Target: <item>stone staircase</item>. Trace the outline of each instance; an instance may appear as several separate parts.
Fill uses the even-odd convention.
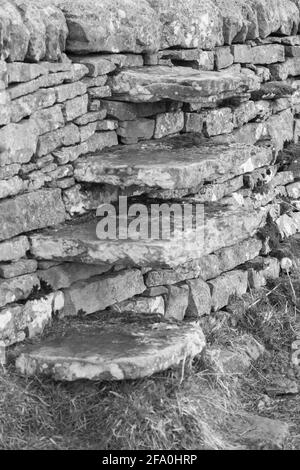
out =
[[[133,2],[126,2],[122,11],[117,1],[93,2],[58,0],[47,13],[34,0],[34,9],[26,2],[21,6],[6,0],[0,6],[0,22],[10,39],[7,43],[0,38],[0,351],[10,354],[16,346],[22,352],[16,362],[18,370],[29,375],[46,374],[60,380],[116,380],[143,377],[165,369],[200,354],[206,343],[199,325],[203,319],[227,307],[233,297],[245,294],[249,288],[260,288],[280,274],[281,266],[275,255],[280,251],[280,242],[300,231],[300,189],[298,165],[300,126],[299,8],[294,1],[278,0],[272,18],[268,12],[274,7],[265,0],[257,0],[250,5],[232,3],[233,19],[221,1],[179,2],[175,9],[161,1],[141,0],[132,13]],[[69,319],[68,331],[59,331],[61,318]],[[175,232],[170,237],[162,237],[164,223]],[[192,206],[190,224],[181,223]],[[139,225],[136,219],[141,210],[146,223]],[[52,332],[50,337],[41,338],[47,326]],[[105,222],[112,231],[108,237],[104,233]],[[43,34],[35,25],[44,24]],[[112,30],[106,26],[114,19]],[[109,316],[102,322],[103,312]]]

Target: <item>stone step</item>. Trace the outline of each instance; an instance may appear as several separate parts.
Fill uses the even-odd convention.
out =
[[[131,220],[125,216],[112,218],[112,227],[123,228],[122,239],[99,239],[99,219],[95,218],[87,221],[63,225],[57,229],[42,231],[31,236],[31,253],[36,259],[73,261],[110,266],[169,267],[174,268],[189,261],[196,260],[221,248],[233,245],[254,235],[260,226],[264,225],[269,208],[267,206],[256,210],[242,207],[228,207],[216,204],[200,205],[199,215],[190,227],[186,226],[183,234],[179,228],[169,237],[162,237],[160,233],[151,239],[151,232],[159,221],[159,214],[155,217],[150,217],[144,231],[139,234],[131,235]],[[185,206],[178,203],[177,208],[177,216],[171,219],[166,212],[162,218],[166,225],[182,222],[182,216]],[[149,210],[149,206],[143,206],[145,210]],[[147,223],[148,212],[145,217]]]
[[[139,379],[178,365],[182,361],[200,354],[205,346],[205,338],[201,329],[198,325],[185,323],[179,326],[174,324],[160,323],[145,324],[145,319],[129,323],[119,320],[99,326],[99,324],[79,324],[79,328],[73,327],[65,334],[54,339],[43,340],[40,344],[27,347],[17,359],[16,366],[18,371],[29,376],[38,375],[50,376],[56,380],[67,381],[74,381],[80,379],[85,379],[101,381],[112,380]]]
[[[77,181],[91,183],[104,183],[123,188],[135,187],[148,192],[154,189],[172,190],[189,189],[196,189],[206,182],[231,178],[252,171],[256,168],[269,165],[272,161],[272,151],[270,147],[255,146],[246,144],[210,144],[207,140],[203,141],[197,135],[191,134],[184,135],[115,148],[104,151],[97,155],[81,158],[76,161],[74,174]]]
[[[148,66],[131,69],[126,69],[111,77],[108,82],[112,90],[112,94],[115,98],[123,101],[136,102],[151,102],[160,101],[166,99],[183,102],[191,102],[205,103],[238,96],[242,93],[249,92],[259,89],[260,84],[257,76],[253,73],[246,73],[235,68],[231,70],[224,70],[216,72],[204,71],[199,71],[189,67]]]

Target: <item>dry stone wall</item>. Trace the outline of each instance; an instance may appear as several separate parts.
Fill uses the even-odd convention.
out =
[[[41,333],[54,316],[89,314],[106,309],[116,312],[154,313],[181,320],[202,317],[226,307],[233,296],[242,295],[250,288],[261,288],[270,279],[277,278],[284,263],[272,255],[278,242],[300,231],[300,145],[300,61],[299,2],[286,0],[146,0],[90,0],[20,1],[0,0],[0,345],[4,348]],[[199,202],[205,205],[205,224],[199,228],[199,238],[188,232],[185,240],[99,240],[96,235],[96,208],[103,203],[116,203],[122,194],[136,202]]]

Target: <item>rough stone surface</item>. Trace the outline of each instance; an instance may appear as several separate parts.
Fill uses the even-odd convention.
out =
[[[184,319],[188,307],[189,301],[189,289],[186,285],[180,286],[176,286],[170,285],[172,286],[168,286],[168,294],[166,302],[165,318],[170,319],[175,319],[181,321]]]
[[[148,314],[155,314],[164,315],[165,311],[165,302],[163,296],[144,297],[135,297],[129,300],[126,300],[122,302],[117,303],[110,307],[110,310],[117,313],[124,313],[129,312],[127,313]]]
[[[149,376],[155,373],[179,365],[182,360],[201,353],[205,345],[205,338],[199,326],[193,325],[171,325],[162,323],[144,326],[140,323],[117,323],[103,326],[83,325],[79,331],[69,331],[65,337],[50,341],[45,341],[39,346],[24,351],[16,361],[16,366],[19,372],[28,375],[40,374],[50,376],[57,380],[73,381],[78,379],[103,380],[113,380],[136,379]]]
[[[249,45],[236,45],[232,46],[232,53],[234,57],[234,62],[240,63],[263,64],[261,65],[276,63],[280,62],[284,62],[285,58],[285,51],[284,46],[276,44],[270,45],[264,45],[253,47]]]
[[[241,436],[240,440],[248,446],[248,448],[258,450],[280,450],[284,448],[286,441],[289,436],[289,424],[281,421],[250,414],[246,414],[237,420],[236,418],[233,420],[234,432]]]
[[[212,302],[212,307],[214,311],[219,310],[228,304],[231,296],[240,296],[246,293],[247,290],[248,278],[247,272],[239,270],[236,270],[222,275],[214,280],[208,281],[211,288]]]
[[[199,278],[200,279],[190,280],[186,282],[189,288],[189,301],[188,308],[186,314],[187,317],[200,317],[204,315],[208,315],[211,310],[211,297],[210,288],[208,284]]]
[[[66,217],[65,210],[61,198],[60,190],[41,190],[33,193],[26,194],[0,202],[0,218],[2,222],[0,230],[0,240],[4,240],[24,232],[58,224],[64,221]]]
[[[183,112],[179,111],[175,113],[170,113],[158,114],[156,117],[156,123],[155,127],[154,138],[159,139],[166,136],[180,132],[184,126],[184,116]]]
[[[36,150],[38,135],[38,129],[34,120],[25,120],[17,124],[10,124],[0,129],[0,166],[16,163],[27,163],[31,158]]]
[[[117,130],[117,134],[118,134],[122,143],[127,144],[131,144],[136,143],[141,140],[148,140],[152,138],[154,133],[155,125],[155,121],[152,119],[141,118],[134,121],[124,121],[120,123]]]
[[[235,73],[225,70],[218,72],[199,72],[188,67],[177,67],[173,69],[169,67],[159,66],[131,69],[127,69],[110,78],[108,82],[112,88],[112,92],[121,99],[130,102],[151,102],[159,101],[163,99],[171,99],[176,101],[191,102],[201,102],[201,99],[209,98],[210,101],[216,95],[223,95],[228,98],[236,96],[243,92],[257,89],[259,85],[258,80],[256,76],[243,73]]]
[[[104,267],[79,263],[64,263],[57,266],[53,266],[48,269],[36,272],[39,279],[47,283],[54,291],[60,289],[70,287],[74,283],[80,280],[84,280],[104,273],[109,269]],[[0,271],[1,273],[1,266]]]
[[[0,277],[7,278],[11,278],[31,273],[36,271],[38,262],[35,260],[27,259],[23,259],[25,260],[20,260],[13,263],[6,263],[8,264],[2,263],[0,265]]]
[[[64,315],[90,314],[102,310],[115,303],[122,301],[139,294],[143,293],[145,287],[142,274],[139,270],[130,270],[112,274],[94,277],[87,281],[80,281],[74,284],[69,288],[64,291],[65,295],[65,304]]]
[[[16,261],[23,257],[29,249],[30,245],[27,237],[25,236],[21,236],[16,238],[12,238],[11,240],[0,243],[0,261],[3,262],[12,261]]]
[[[132,0],[127,0],[125,3],[118,0],[83,0],[62,0],[61,7],[66,17],[69,33],[67,44],[67,50],[74,53],[109,52],[117,53],[122,52],[132,52],[137,53],[150,51],[158,49],[159,45],[159,31],[160,25],[156,14],[146,1],[142,0],[137,3]]]

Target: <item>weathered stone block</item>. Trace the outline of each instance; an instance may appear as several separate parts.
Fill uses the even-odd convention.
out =
[[[218,259],[221,272],[229,271],[237,266],[246,262],[258,256],[262,247],[262,241],[256,238],[251,238],[237,244],[220,250],[215,253]]]
[[[74,329],[68,332],[67,336],[50,341],[45,341],[38,346],[27,348],[17,360],[16,366],[21,373],[29,375],[41,374],[51,376],[57,380],[64,380],[73,381],[78,379],[103,380],[113,380],[136,379],[149,376],[155,373],[180,364],[183,361],[201,353],[205,345],[205,338],[201,329],[198,325],[183,324],[180,326],[161,323],[158,328],[152,328],[139,322],[127,324],[120,321],[103,326],[87,325],[79,330]]]
[[[36,111],[40,109],[49,107],[55,104],[56,99],[54,91],[51,89],[40,89],[34,93],[23,96],[12,101],[10,105],[11,121],[16,123],[25,117],[32,115]]]
[[[186,312],[186,316],[191,318],[195,318],[210,314],[211,308],[211,298],[210,287],[206,282],[199,278],[199,279],[190,280],[186,281],[189,288],[189,300],[188,307]]]
[[[144,292],[145,288],[142,273],[138,270],[127,270],[114,274],[95,277],[87,281],[80,281],[64,291],[65,295],[65,304],[64,315],[90,314],[105,309],[109,306]]]
[[[230,98],[241,95],[241,92],[251,91],[259,88],[259,78],[253,73],[240,73],[235,70],[233,71],[224,70],[219,72],[200,72],[188,67],[179,67],[154,66],[123,70],[109,78],[108,83],[111,87],[112,93],[123,101],[136,102],[154,102],[169,99],[175,101],[193,103],[198,103],[207,101],[212,102],[214,98],[219,99]]]
[[[271,74],[272,80],[285,80],[290,76],[298,76],[300,73],[300,57],[294,57],[292,58],[288,58],[285,62],[276,64],[273,64],[269,66]]]
[[[66,217],[64,207],[59,190],[41,190],[35,192],[22,195],[0,202],[0,218],[2,222],[0,229],[0,240],[5,240],[21,233],[49,226],[58,224],[64,221]]]
[[[155,314],[164,315],[165,311],[165,304],[163,296],[151,297],[140,297],[135,297],[132,299],[126,300],[122,302],[117,303],[110,307],[111,311],[118,313],[120,312],[124,313],[129,312],[127,313]]]
[[[168,296],[166,301],[166,305],[165,318],[170,319],[175,319],[181,321],[184,319],[188,307],[189,301],[189,290],[188,286],[184,285],[179,287],[180,286],[176,286],[170,285],[172,286],[168,286]]]
[[[233,63],[234,58],[232,54],[231,53],[230,47],[217,47],[215,50],[215,58],[214,56],[215,62],[215,66],[217,70],[220,70],[228,67],[232,65]]]
[[[156,122],[155,127],[154,138],[159,139],[166,136],[180,132],[184,126],[184,113],[181,111],[173,113],[168,113],[160,114],[156,116]]]
[[[157,13],[161,24],[162,31],[161,35],[160,49],[179,48],[187,49],[192,48],[206,49],[210,50],[216,46],[222,45],[224,40],[223,35],[223,20],[221,12],[214,2],[205,0],[190,0],[186,1],[182,0],[172,0],[167,3],[154,0],[147,1]]]
[[[248,64],[259,64],[263,65],[267,64],[271,64],[285,61],[285,50],[283,45],[276,44],[264,45],[257,46],[253,47],[249,45],[244,45],[233,45],[231,49],[234,57],[234,62]]]
[[[278,278],[280,273],[280,264],[277,258],[268,257],[268,258],[258,257],[246,263],[246,267],[248,271],[248,281],[251,288],[255,289],[259,289],[267,284],[267,280],[274,280]]]
[[[27,274],[19,277],[10,279],[0,280],[0,307],[4,306],[7,304],[26,299],[30,294],[35,286],[39,287],[40,283],[36,275],[32,274]]]
[[[228,305],[231,296],[240,296],[246,293],[247,289],[248,281],[248,275],[246,271],[236,270],[237,271],[232,271],[222,275],[214,280],[208,281],[211,289],[212,303],[212,308],[214,312]]]
[[[184,130],[185,132],[202,133],[204,123],[204,119],[203,115],[195,113],[185,113],[185,123]]]
[[[15,163],[28,163],[36,150],[38,135],[38,129],[36,123],[32,120],[27,121],[25,120],[17,124],[10,124],[0,129],[0,166]]]
[[[3,263],[0,264],[0,277],[5,278],[7,279],[32,273],[36,271],[37,267],[37,260],[25,259],[24,260],[20,260],[12,263],[7,264]]]
[[[12,261],[16,261],[26,255],[26,253],[30,247],[28,239],[26,236],[22,236],[0,243],[0,262]]]
[[[63,113],[66,120],[67,121],[71,121],[87,113],[88,111],[88,95],[86,94],[84,95],[83,95],[67,101],[63,103]]]
[[[129,103],[117,101],[104,100],[102,104],[103,108],[106,109],[108,116],[120,121],[135,120],[139,118],[147,117],[166,112],[166,102],[142,103]]]
[[[77,126],[71,123],[62,128],[56,130],[43,135],[39,137],[38,141],[37,150],[37,155],[40,157],[48,154],[52,152],[62,145],[69,146],[80,142],[80,134],[79,130]]]
[[[44,67],[43,64],[33,64],[22,62],[16,62],[12,63],[8,63],[7,66],[8,83],[21,83],[31,81],[39,77],[40,76],[48,73],[48,68]]]
[[[67,100],[70,100],[78,96],[83,95],[87,92],[87,85],[82,82],[74,82],[76,83],[72,83],[58,86],[53,89],[54,92],[56,97],[57,102],[63,102]]]
[[[49,267],[51,268],[43,270],[36,272],[39,279],[45,282],[55,291],[60,289],[69,287],[76,282],[81,280],[85,280],[90,278],[94,276],[98,276],[106,272],[110,269],[109,267],[105,268],[104,266],[91,265],[80,263],[64,263],[57,266]],[[1,273],[1,267],[0,270]]]
[[[11,119],[11,108],[10,97],[6,90],[2,91],[0,86],[0,126],[3,125],[9,124],[9,123]]]

